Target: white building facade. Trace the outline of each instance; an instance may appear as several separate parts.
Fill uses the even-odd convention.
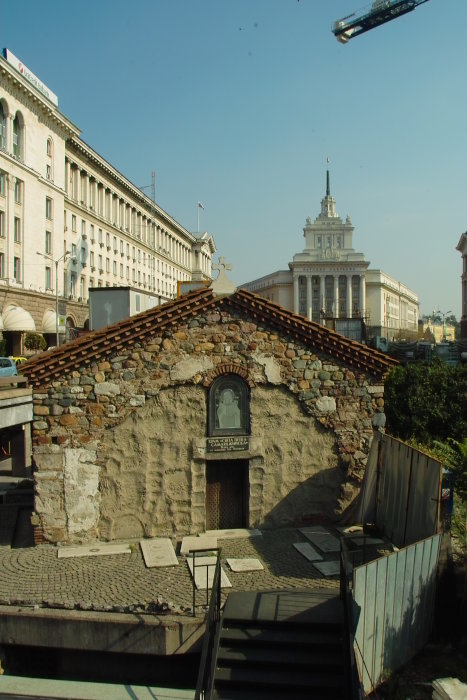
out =
[[[343,221],[338,215],[334,198],[330,191],[329,170],[326,174],[326,194],[321,203],[321,211],[313,223],[309,216],[304,227],[305,249],[294,256],[288,270],[279,271],[241,285],[311,320],[335,329],[347,336],[359,340],[364,339],[365,332],[362,326],[364,321],[367,338],[378,335],[392,339],[417,336],[419,308],[417,295],[406,286],[380,270],[370,270],[364,255],[353,248],[353,227],[349,216]]]
[[[151,296],[153,305],[176,298],[178,282],[211,278],[211,260],[216,247],[210,234],[196,235],[188,231],[120,173],[79,137],[79,129],[60,112],[56,96],[6,49],[0,59],[0,289],[1,293],[0,327],[8,341],[8,351],[15,355],[21,352],[24,332],[31,331],[44,334],[50,345],[55,343],[58,301],[66,321],[63,332],[73,327],[82,328],[88,320],[88,289],[94,287],[129,286]]]

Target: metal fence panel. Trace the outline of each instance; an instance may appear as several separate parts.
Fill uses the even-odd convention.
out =
[[[355,650],[358,664],[362,671],[362,678],[365,691],[369,692],[386,678],[391,673],[403,665],[428,642],[431,630],[435,597],[436,573],[440,549],[441,535],[437,534],[390,555],[354,569],[353,592],[355,607]]]

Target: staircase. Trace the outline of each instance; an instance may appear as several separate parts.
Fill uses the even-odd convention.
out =
[[[333,698],[343,700],[351,697],[347,689],[348,682],[346,674],[343,629],[344,625],[342,604],[338,595],[320,591],[310,592],[281,591],[277,592],[230,593],[224,609],[215,670],[213,698],[221,700],[259,700],[285,698],[316,699]]]

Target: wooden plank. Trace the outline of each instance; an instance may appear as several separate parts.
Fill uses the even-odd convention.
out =
[[[383,680],[384,674],[384,653],[386,598],[387,590],[386,586],[388,570],[388,558],[384,557],[376,561],[376,581],[375,604],[375,621],[373,667],[372,677],[374,685],[378,685]]]

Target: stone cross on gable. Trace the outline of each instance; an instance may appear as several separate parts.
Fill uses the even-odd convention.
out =
[[[235,292],[236,288],[233,282],[226,276],[226,270],[230,271],[232,269],[232,265],[225,262],[225,257],[220,256],[217,263],[212,263],[212,269],[219,271],[218,277],[213,281],[211,287],[213,291],[214,295],[229,295]]]
[[[212,269],[221,271],[224,270],[228,270],[228,271],[232,270],[232,265],[229,263],[225,264],[225,258],[222,256],[219,257],[219,262],[217,263],[213,263],[212,265]]]

